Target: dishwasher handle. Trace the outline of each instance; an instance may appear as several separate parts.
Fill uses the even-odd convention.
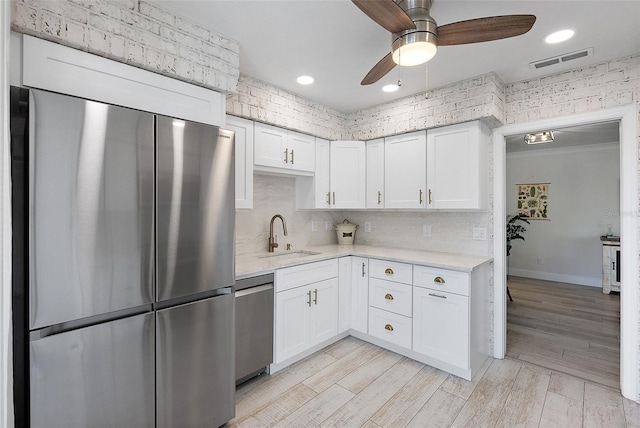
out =
[[[266,284],[258,286],[248,288],[238,291],[235,292],[235,297],[237,298],[252,294],[253,294],[269,290],[271,290],[274,288],[273,284]]]

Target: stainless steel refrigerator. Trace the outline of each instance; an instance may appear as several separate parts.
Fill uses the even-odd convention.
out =
[[[219,426],[233,418],[235,411],[234,342],[234,153],[232,132],[209,126],[43,91],[11,87],[11,135],[13,198],[13,305],[16,424],[35,427],[136,427]]]

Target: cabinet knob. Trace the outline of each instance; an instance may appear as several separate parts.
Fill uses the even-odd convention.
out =
[[[434,278],[434,283],[444,284],[445,282],[444,278],[443,278],[439,276],[438,276]]]
[[[385,274],[392,275],[394,274],[393,270],[390,268],[386,268],[385,270]]]
[[[385,295],[385,299],[388,300],[392,300],[394,299],[392,295],[388,293],[388,294]]]
[[[394,330],[392,326],[390,324],[386,324],[385,327],[386,330],[388,331],[392,331]]]

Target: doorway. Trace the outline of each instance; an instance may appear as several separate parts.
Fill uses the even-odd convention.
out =
[[[506,209],[509,220],[517,214],[527,215],[524,220],[509,221],[507,230],[516,236],[507,252],[507,286],[513,299],[507,300],[507,356],[619,389],[620,335],[619,294],[603,294],[602,277],[603,246],[600,237],[610,232],[619,238],[620,177],[619,120],[550,130],[553,141],[548,138],[537,144],[526,144],[523,134],[506,137]]]
[[[638,394],[638,334],[637,330],[639,314],[638,265],[638,243],[636,238],[638,229],[638,178],[637,107],[633,105],[560,118],[553,118],[524,124],[508,125],[493,131],[494,191],[494,216],[493,220],[494,234],[493,248],[494,256],[494,358],[504,358],[506,349],[506,252],[505,244],[506,202],[505,188],[506,178],[506,145],[505,138],[510,135],[525,133],[532,129],[549,129],[611,121],[620,121],[620,165],[621,169],[620,192],[622,271],[621,310],[620,384],[622,395],[636,401]]]

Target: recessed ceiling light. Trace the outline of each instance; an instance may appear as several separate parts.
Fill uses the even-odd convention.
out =
[[[555,32],[549,35],[545,38],[545,42],[549,44],[553,44],[562,42],[567,40],[571,38],[576,33],[572,30],[568,29],[564,30],[563,30]]]
[[[315,79],[311,76],[306,75],[302,75],[297,78],[297,83],[301,84],[302,85],[309,85],[313,83]]]
[[[396,84],[389,84],[382,87],[382,91],[390,93],[390,92],[394,92],[398,90],[399,88],[400,87]]]

